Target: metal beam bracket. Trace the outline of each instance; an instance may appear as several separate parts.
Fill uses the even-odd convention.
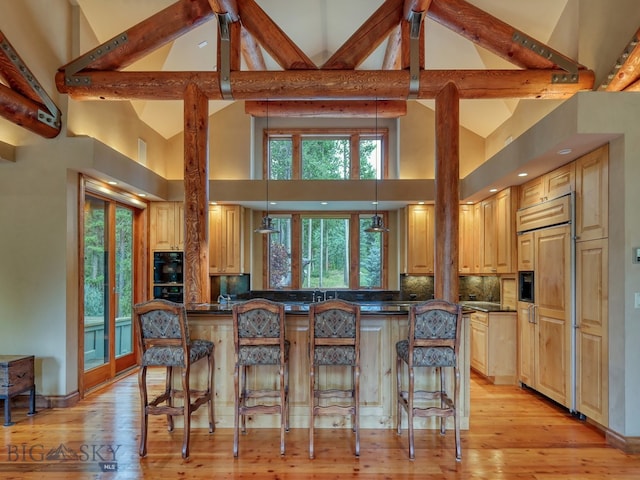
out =
[[[420,85],[420,33],[424,12],[419,12],[411,11],[409,18],[410,26],[410,70],[409,99],[417,99]]]
[[[569,73],[570,74],[552,74],[552,84],[574,84],[578,83],[579,77],[578,73],[573,74]]]
[[[38,108],[38,120],[51,126],[59,129],[61,126],[61,112],[29,69],[17,53],[9,43],[3,39],[0,43],[0,48],[19,73],[25,79],[32,90],[41,100],[48,111],[47,113]]]
[[[90,65],[95,61],[119,47],[128,42],[128,36],[126,32],[124,32],[83,55],[73,62],[68,65],[65,69],[65,85],[91,85],[90,77],[82,76],[75,75]]]
[[[556,53],[548,47],[542,44],[540,44],[534,39],[521,32],[515,30],[512,36],[512,41],[528,49],[539,55],[539,56],[552,62],[564,70],[571,74],[571,78],[575,77],[575,82],[577,82],[578,66],[577,64]],[[568,84],[573,82],[564,82]]]
[[[230,76],[230,58],[231,52],[229,23],[231,23],[231,16],[227,13],[217,15],[220,37],[220,42],[219,46],[220,50],[220,63],[219,67],[220,77],[220,88],[222,96],[224,100],[233,100],[231,89]]]

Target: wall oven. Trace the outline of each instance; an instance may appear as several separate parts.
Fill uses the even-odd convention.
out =
[[[153,255],[153,297],[168,300],[179,303],[183,303],[183,252],[173,251],[164,252],[156,251]]]

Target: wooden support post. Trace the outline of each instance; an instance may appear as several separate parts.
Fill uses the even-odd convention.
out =
[[[459,93],[457,87],[452,83],[448,83],[438,94],[435,99],[436,127],[435,203],[435,230],[434,289],[435,297],[457,303],[459,291],[458,275],[459,229]]]
[[[208,162],[208,100],[205,94],[194,84],[189,84],[185,90],[184,103],[184,183],[185,199],[184,210],[185,222],[184,303],[199,303],[210,302],[210,288],[208,246]]]

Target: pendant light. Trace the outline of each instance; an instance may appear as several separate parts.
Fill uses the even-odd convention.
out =
[[[375,179],[375,213],[371,220],[371,225],[363,231],[370,233],[385,233],[389,231],[389,229],[385,227],[382,217],[378,215],[378,166],[379,162],[378,159],[381,154],[378,147],[381,145],[378,142],[378,110],[377,97],[375,103],[375,135],[376,149],[375,172],[376,172]]]
[[[270,160],[270,152],[269,135],[268,131],[269,127],[269,102],[267,99],[266,104],[266,124],[265,129],[267,141],[266,142],[266,147],[267,151],[266,158],[266,214],[262,219],[260,226],[254,230],[255,233],[266,234],[277,233],[280,231],[274,227],[272,219],[269,215],[269,184],[271,163]]]

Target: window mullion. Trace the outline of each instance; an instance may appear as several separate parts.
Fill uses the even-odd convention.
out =
[[[359,150],[360,142],[360,134],[353,134],[350,138],[350,179],[360,179],[360,154]]]
[[[301,134],[292,134],[292,153],[293,157],[292,162],[292,178],[297,180],[301,179],[302,159]]]

